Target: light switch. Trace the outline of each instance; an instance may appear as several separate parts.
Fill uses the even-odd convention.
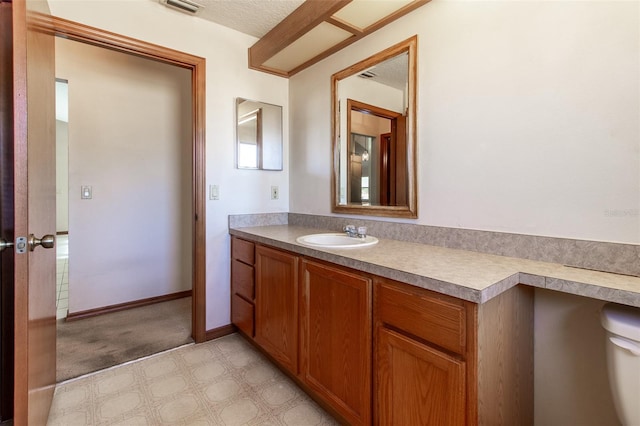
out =
[[[217,185],[210,185],[210,190],[209,199],[212,200],[219,200],[219,186]]]
[[[81,186],[81,199],[92,199],[92,186],[84,185],[85,186]]]

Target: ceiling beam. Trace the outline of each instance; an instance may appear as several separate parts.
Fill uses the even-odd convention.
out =
[[[364,32],[362,29],[350,24],[347,22],[335,17],[330,17],[326,19],[326,23],[327,22],[342,29],[351,33],[354,35],[360,35]]]
[[[253,68],[261,66],[266,61],[299,38],[318,25],[329,18],[335,13],[353,0],[306,0],[302,5],[295,10],[251,47],[249,49],[249,66]]]
[[[291,70],[287,70],[286,75],[290,77],[329,56],[339,51],[358,40],[365,37],[390,23],[432,0],[416,0],[408,4],[359,32],[353,31],[353,36],[344,40]],[[337,26],[337,18],[332,17],[325,20]],[[348,31],[348,28],[340,27]],[[271,73],[278,74],[276,71]]]

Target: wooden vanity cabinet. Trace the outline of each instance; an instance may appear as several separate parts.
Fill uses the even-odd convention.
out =
[[[255,247],[254,243],[234,237],[231,240],[231,322],[248,337],[254,338],[255,312],[255,277],[254,273],[255,251]]]
[[[256,310],[255,329],[255,342],[274,358],[280,365],[293,374],[297,374],[298,368],[298,257],[287,252],[263,246],[257,244],[255,265],[256,273],[256,289],[255,306]]]
[[[308,260],[302,260],[300,309],[301,319],[301,380],[320,398],[331,407],[351,425],[371,425],[372,312],[372,284],[371,279],[353,271]]]
[[[514,286],[480,305],[406,284],[256,244],[234,237],[232,241],[232,321],[247,337],[268,354],[315,398],[344,422],[353,425],[489,425],[533,426],[533,288],[525,286]]]
[[[473,314],[473,305],[454,298],[444,297],[435,293],[382,279],[376,279],[375,296],[376,337],[375,346],[375,380],[376,384],[375,403],[376,423],[380,425],[400,424],[404,425],[465,426],[467,403],[467,359],[473,352],[473,333],[467,333],[467,316]]]
[[[480,305],[405,284],[377,277],[374,284],[374,423],[380,425],[533,425],[533,293],[530,287],[516,286],[485,303]]]

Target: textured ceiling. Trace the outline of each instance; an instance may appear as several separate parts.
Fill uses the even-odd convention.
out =
[[[196,16],[256,37],[260,38],[292,12],[304,2],[304,0],[192,0],[204,6],[197,14]]]
[[[370,79],[379,83],[401,90],[405,90],[408,79],[408,53],[404,53],[387,60],[370,68],[367,70],[376,75]]]

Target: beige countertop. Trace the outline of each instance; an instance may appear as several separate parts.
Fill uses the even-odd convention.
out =
[[[551,263],[440,247],[381,238],[378,244],[369,247],[336,249],[314,248],[297,243],[296,239],[303,235],[336,231],[285,225],[231,228],[229,234],[286,250],[305,256],[327,261],[474,302],[483,303],[518,284],[524,284],[592,298],[640,307],[640,278],[629,276],[588,270]]]

